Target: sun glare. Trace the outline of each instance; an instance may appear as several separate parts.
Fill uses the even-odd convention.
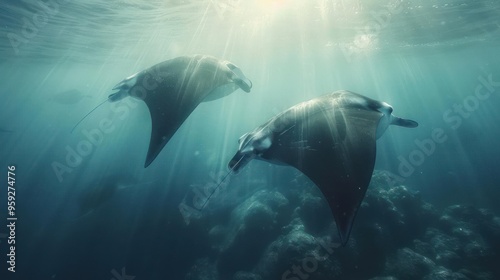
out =
[[[285,6],[287,1],[285,0],[261,0],[257,2],[257,5],[264,10],[268,11],[269,12],[273,12],[277,11],[281,9]]]

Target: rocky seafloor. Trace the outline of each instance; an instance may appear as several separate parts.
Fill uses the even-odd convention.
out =
[[[355,222],[349,242],[345,247],[340,247],[337,238],[337,231],[328,207],[320,192],[311,183],[305,188],[302,182],[296,182],[294,187],[269,189],[261,188],[241,201],[225,208],[212,210],[194,222],[204,226],[195,227],[209,230],[201,233],[210,244],[211,251],[195,261],[185,276],[186,280],[266,280],[285,279],[292,280],[311,279],[315,280],[338,279],[407,280],[412,279],[439,280],[464,279],[500,279],[500,218],[485,209],[479,209],[473,206],[454,205],[439,209],[423,200],[418,192],[401,185],[389,185],[381,173],[375,173]]]

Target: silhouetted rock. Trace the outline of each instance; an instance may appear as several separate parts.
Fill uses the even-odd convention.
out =
[[[262,280],[262,278],[261,276],[250,272],[238,271],[238,273],[237,271],[233,277],[233,280]]]
[[[438,267],[428,275],[422,279],[425,280],[468,280],[471,279],[462,274],[457,272],[454,272],[445,268],[440,266],[441,267]]]
[[[219,273],[225,278],[239,270],[250,271],[257,262],[265,249],[280,233],[281,228],[289,215],[288,200],[278,192],[272,191],[262,190],[257,192],[233,210],[229,223],[225,226],[215,226],[210,231],[210,235],[213,240],[217,240],[222,242],[218,246],[220,253],[218,264]]]
[[[218,280],[219,278],[216,268],[214,263],[212,262],[207,258],[202,258],[204,259],[200,259],[196,260],[194,264],[186,275],[185,280]]]
[[[457,272],[462,274],[470,279],[475,280],[495,280],[499,278],[497,277],[493,277],[493,273],[489,271],[478,271],[474,272],[470,270],[466,269],[461,269]]]
[[[312,234],[318,234],[323,230],[328,227],[329,223],[333,218],[331,211],[325,199],[321,197],[315,196],[309,194],[302,197],[298,210],[298,214],[306,227],[306,231]]]
[[[500,241],[500,218],[495,216],[489,211],[468,206],[454,205],[439,211],[432,205],[422,200],[419,193],[404,186],[387,184],[385,178],[380,177],[372,183],[358,212],[350,239],[344,248],[337,242],[337,229],[329,208],[319,191],[302,189],[297,193],[290,194],[293,198],[292,202],[278,191],[260,190],[233,209],[226,219],[213,219],[220,224],[213,224],[209,234],[216,256],[217,270],[214,274],[214,264],[200,264],[191,269],[190,275],[194,275],[195,268],[208,270],[207,275],[198,279],[210,279],[215,274],[222,279],[244,280],[307,279],[319,280],[334,279],[408,280],[412,279],[438,280],[498,279],[500,268],[497,264]]]
[[[255,271],[265,279],[295,279],[292,277],[299,277],[299,279],[304,279],[309,278],[321,280],[331,279],[341,274],[340,265],[336,259],[334,249],[340,246],[340,244],[332,244],[331,242],[316,238],[300,229],[292,231],[285,235],[281,236],[268,247],[262,257]]]
[[[434,248],[430,243],[422,241],[420,239],[417,239],[413,240],[413,247],[412,245],[413,251],[414,251],[419,254],[430,258],[435,258],[436,253]]]
[[[430,243],[436,252],[443,251],[458,251],[460,248],[460,240],[457,238],[449,235],[435,228],[428,228],[424,236],[424,240]]]
[[[418,254],[408,248],[404,248],[398,250],[396,254],[390,257],[389,258],[386,264],[386,274],[395,276],[397,279],[402,280],[421,279],[432,271],[435,267],[435,263],[430,259],[424,256]]]

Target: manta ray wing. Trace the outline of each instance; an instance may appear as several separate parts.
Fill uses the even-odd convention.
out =
[[[152,121],[152,127],[150,143],[145,165],[147,168],[161,151],[166,144],[182,124],[200,103],[206,100],[219,89],[233,82],[224,71],[220,67],[216,59],[208,56],[196,56],[191,58],[186,57],[182,57],[170,60],[153,67],[144,76],[151,81],[156,81],[152,84],[158,86],[153,89],[149,90],[143,99],[147,106],[150,112]],[[233,92],[237,87],[226,89],[225,94]],[[219,96],[213,98],[216,99],[221,97]]]
[[[145,167],[149,166],[158,155],[167,143],[187,118],[201,102],[203,98],[194,98],[190,95],[185,95],[183,91],[174,86],[168,85],[168,82],[159,86],[159,88],[147,96],[144,100],[150,112],[152,123],[150,143],[145,164]]]
[[[293,121],[293,127],[281,134],[277,135],[272,146],[265,154],[264,158],[277,160],[295,167],[309,177],[319,188],[325,197],[328,203],[336,222],[342,244],[345,245],[349,237],[355,216],[368,187],[374,167],[376,152],[376,129],[382,113],[374,111],[339,107],[326,110],[305,111]],[[301,148],[291,143],[303,143]]]

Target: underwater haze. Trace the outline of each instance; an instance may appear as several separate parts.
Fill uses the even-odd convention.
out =
[[[479,0],[377,0],[361,1],[331,0],[128,0],[99,1],[43,0],[3,0],[0,6],[0,248],[0,279],[129,280],[184,279],[188,280],[361,279],[500,279],[500,203],[500,145],[500,54],[500,1]],[[295,104],[339,90],[349,90],[392,105],[395,115],[417,121],[420,126],[412,129],[391,126],[378,141],[375,171],[346,246],[340,248],[334,219],[321,192],[306,176],[291,167],[254,160],[238,173],[228,175],[227,164],[238,149],[238,138]],[[108,98],[114,86],[125,78],[165,60],[196,54],[210,55],[236,64],[254,85],[249,93],[240,89],[223,98],[200,104],[188,117],[149,167],[144,167],[151,131],[151,117],[145,104],[130,97],[113,104],[107,101],[78,123],[89,112]],[[213,192],[205,208],[200,207]]]

